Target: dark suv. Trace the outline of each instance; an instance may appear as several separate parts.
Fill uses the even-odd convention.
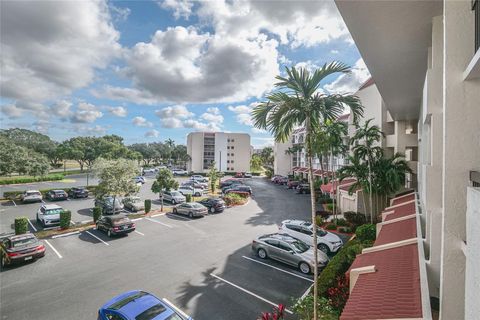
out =
[[[311,193],[310,186],[308,183],[304,183],[299,185],[298,185],[297,189],[297,193],[302,194],[309,194]]]
[[[87,189],[82,187],[74,187],[70,189],[68,193],[68,196],[72,198],[87,198],[89,195],[89,193]]]
[[[108,237],[115,235],[126,234],[135,231],[135,224],[129,218],[124,215],[114,215],[116,216],[101,217],[96,223],[96,228],[107,233]]]
[[[242,185],[236,185],[232,187],[225,190],[224,192],[225,194],[234,193],[247,193],[250,195],[252,194],[252,190],[250,186]]]
[[[95,204],[94,202],[95,207],[101,207],[102,209],[102,214],[105,215],[117,214],[123,211],[123,206],[120,201],[118,197],[115,200],[115,205],[113,205],[114,199],[112,196],[105,196],[105,197],[97,199],[95,199]]]
[[[208,208],[210,213],[216,213],[214,212],[220,213],[218,212],[223,212],[225,208],[225,203],[222,199],[218,198],[207,198],[197,202]]]

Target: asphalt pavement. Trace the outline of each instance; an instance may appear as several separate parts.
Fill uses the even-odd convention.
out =
[[[299,195],[280,186],[276,186],[262,178],[254,178],[246,182],[253,188],[253,197],[247,205],[227,209],[221,213],[191,220],[186,217],[166,214],[136,220],[137,230],[127,236],[110,238],[98,230],[90,230],[64,237],[45,240],[47,251],[45,257],[27,264],[7,268],[0,275],[0,310],[2,320],[15,319],[95,319],[98,308],[114,296],[128,290],[141,289],[167,299],[197,320],[210,320],[221,319],[236,320],[257,319],[263,312],[272,310],[273,306],[281,303],[290,308],[294,299],[301,297],[312,284],[312,277],[304,275],[294,268],[269,260],[262,260],[250,251],[251,241],[259,235],[276,232],[281,221],[288,218],[306,218],[310,217],[308,195]],[[287,314],[286,319],[296,319],[293,315]],[[0,213],[2,219],[10,209]]]

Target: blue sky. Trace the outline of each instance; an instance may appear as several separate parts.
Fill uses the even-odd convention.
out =
[[[354,92],[369,74],[333,2],[329,1],[221,1],[193,2],[186,0],[167,0],[162,1],[28,2],[2,2],[1,40],[2,44],[1,128],[20,127],[45,133],[59,141],[78,135],[116,134],[124,137],[126,143],[151,142],[172,138],[179,143],[185,143],[186,133],[193,131],[215,131],[246,132],[252,135],[252,145],[259,147],[273,143],[271,136],[252,127],[249,111],[273,89],[274,77],[283,72],[285,66],[302,66],[312,69],[336,59],[354,67],[352,75],[327,78],[322,89],[328,92]]]

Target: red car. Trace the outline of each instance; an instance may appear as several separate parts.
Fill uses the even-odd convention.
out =
[[[34,234],[29,233],[25,234],[6,236],[0,240],[0,263],[2,268],[10,264],[25,262],[30,260],[34,260],[43,257],[45,254],[45,247],[42,242],[37,239]]]
[[[300,181],[290,180],[287,183],[287,188],[290,189],[295,189],[300,185]]]
[[[238,172],[235,174],[235,178],[244,178],[245,176],[246,175],[242,172]]]

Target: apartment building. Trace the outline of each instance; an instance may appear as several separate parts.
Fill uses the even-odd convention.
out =
[[[417,191],[407,199],[394,203],[384,211],[381,223],[376,226],[380,243],[358,256],[350,271],[350,296],[341,319],[403,318],[428,319],[478,319],[480,312],[480,204],[480,48],[480,0],[398,1],[356,1],[336,0],[337,6],[373,78],[391,119],[399,123],[393,127],[395,133],[404,132],[408,135],[402,142],[399,136],[388,139],[392,142],[399,141],[400,148],[411,149],[411,160],[417,163]],[[389,259],[393,259],[400,254],[404,257],[398,264],[409,267],[411,272],[406,273],[395,265],[387,265]],[[405,140],[414,140],[417,135],[417,149]]]
[[[243,172],[250,171],[250,162],[252,150],[250,143],[250,135],[245,133],[204,132],[192,132],[187,135],[187,152],[191,159],[187,162],[187,170],[195,172],[208,172],[213,163],[215,163],[217,170],[224,172]]]

